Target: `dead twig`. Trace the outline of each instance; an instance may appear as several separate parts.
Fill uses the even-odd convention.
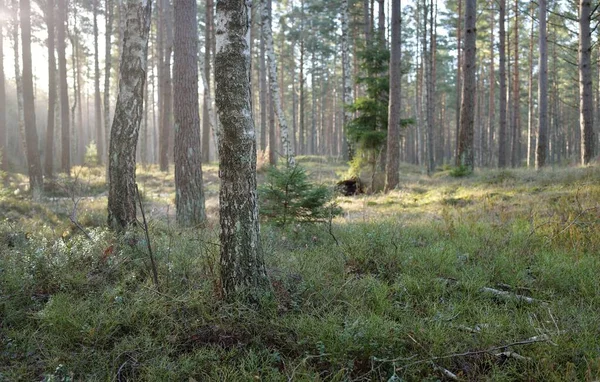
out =
[[[136,192],[142,216],[143,222],[143,227],[145,234],[147,246],[149,253],[149,257],[151,262],[151,266],[153,275],[153,280],[156,288],[160,293],[160,288],[158,279],[158,275],[157,268],[154,258],[151,246],[148,227],[140,194],[137,182],[135,186],[136,188]]]
[[[77,220],[76,215],[78,203],[79,203],[81,199],[77,199],[79,200],[73,200],[73,209],[71,214],[69,218],[72,223],[91,241],[93,241],[92,237],[89,234],[81,225]]]
[[[510,292],[487,287],[484,287],[480,289],[483,292],[489,293],[498,296],[509,299],[512,299],[525,302],[530,304],[539,303],[543,305],[547,305],[547,303],[527,296],[517,294]]]

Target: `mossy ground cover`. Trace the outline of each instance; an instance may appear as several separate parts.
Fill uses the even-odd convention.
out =
[[[261,308],[221,302],[218,277],[217,167],[205,166],[210,221],[205,229],[179,230],[173,225],[173,178],[150,167],[137,173],[150,223],[150,238],[158,263],[160,292],[153,285],[144,238],[140,231],[118,239],[103,227],[106,218],[102,171],[82,170],[79,179],[91,186],[56,193],[35,204],[21,191],[17,175],[0,196],[3,220],[0,224],[0,380],[13,381],[167,381],[389,381],[448,380],[450,371],[459,380],[519,381],[599,380],[600,374],[600,169],[590,168],[484,171],[458,179],[443,171],[429,178],[416,167],[403,166],[401,186],[392,193],[337,198],[345,213],[335,219],[331,228],[338,244],[323,225],[262,226],[263,247],[274,293],[266,297]],[[333,185],[347,168],[342,164],[313,156],[299,159],[314,181]],[[77,218],[93,239],[88,239],[69,223],[74,198],[79,199]],[[504,295],[486,292],[485,287],[509,293]]]

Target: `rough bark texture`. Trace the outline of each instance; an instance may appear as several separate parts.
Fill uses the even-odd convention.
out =
[[[498,167],[502,168],[507,166],[507,153],[507,105],[506,64],[506,47],[505,14],[506,0],[499,0],[499,38],[500,42],[499,49],[499,75],[500,89],[499,112],[498,152]]]
[[[213,15],[214,5],[213,0],[207,0],[205,7],[205,38],[204,69],[203,81],[204,89],[203,111],[202,130],[202,162],[208,163],[210,159],[210,147],[211,115],[212,103],[210,77],[211,79],[211,53],[213,29]],[[175,40],[178,44],[177,36]],[[178,81],[176,77],[174,81]],[[177,26],[177,20],[175,25]]]
[[[111,37],[114,17],[113,4],[112,0],[106,0],[105,5],[105,19],[106,23],[105,38],[105,55],[104,100],[104,140],[108,145],[110,133],[110,82],[112,61],[111,50]],[[106,158],[106,149],[102,152],[103,158]]]
[[[6,170],[8,169],[8,162],[6,152],[6,141],[7,137],[6,132],[6,102],[5,83],[4,60],[4,35],[3,30],[6,22],[2,19],[0,22],[0,163],[1,169]],[[5,7],[4,0],[0,0],[0,11],[5,11]]]
[[[401,0],[392,0],[391,27],[391,50],[389,70],[390,74],[390,87],[388,117],[387,150],[385,173],[385,192],[389,191],[397,187],[399,180],[400,146],[401,110],[401,8]]]
[[[261,26],[260,31],[259,56],[259,93],[260,115],[260,147],[262,150],[266,150],[268,142],[267,137],[268,137],[267,126],[267,113],[268,109],[267,104],[267,91],[268,87],[267,82],[267,77],[265,45],[265,40],[264,33],[262,33],[263,27],[262,25],[263,21],[261,16],[259,25]]]
[[[295,166],[295,155],[289,137],[287,120],[284,114],[282,106],[281,90],[277,77],[277,67],[275,57],[273,38],[271,24],[271,16],[270,7],[266,4],[271,0],[262,0],[262,6],[261,10],[262,20],[262,32],[265,40],[266,52],[269,70],[269,76],[271,100],[276,114],[278,118],[280,130],[281,140],[284,155],[288,166]],[[276,150],[275,142],[270,142],[271,146],[271,150]]]
[[[180,226],[195,226],[206,220],[202,179],[202,165],[200,147],[200,124],[198,90],[198,28],[196,16],[197,5],[196,0],[175,0],[174,5],[175,33],[174,58],[174,77],[175,161],[176,205],[176,220]]]
[[[250,74],[251,58],[249,48],[249,9],[245,2],[237,0],[219,0],[217,4],[215,65],[216,101],[219,118],[222,125],[222,138],[219,142],[221,188],[220,189],[221,259],[221,278],[224,296],[228,300],[239,298],[256,301],[260,299],[260,295],[269,288],[269,284],[261,251],[258,212],[258,200],[256,186],[256,141],[251,103]]]
[[[427,104],[426,108],[427,130],[427,173],[431,175],[435,169],[435,157],[434,153],[435,141],[434,131],[435,127],[435,88],[435,63],[434,40],[434,36],[436,32],[436,26],[434,22],[434,5],[432,0],[429,5],[425,7],[425,26],[429,22],[429,36],[428,47],[426,56],[427,60],[426,67],[426,88],[427,86],[426,97]],[[429,7],[429,20],[427,18],[427,10]]]
[[[533,119],[534,115],[533,94],[533,59],[534,37],[534,23],[531,23],[530,36],[529,52],[528,61],[528,121],[527,144],[527,167],[531,167],[533,155],[532,156],[533,144]],[[534,5],[532,2],[531,7],[531,20],[534,16]]]
[[[538,75],[538,138],[536,154],[536,168],[544,167],[546,163],[548,144],[548,96],[547,92],[548,88],[548,75],[547,28],[547,8],[546,0],[539,0],[538,6],[539,34],[539,52]]]
[[[126,22],[120,68],[119,91],[115,108],[115,115],[111,131],[109,155],[108,225],[114,229],[121,230],[136,223],[136,193],[135,182],[136,148],[140,126],[143,116],[143,95],[146,76],[146,66],[148,47],[148,40],[151,18],[151,0],[129,0],[126,5]]]
[[[67,7],[66,0],[58,0],[57,35],[57,50],[59,74],[60,99],[61,113],[61,170],[70,175],[71,164],[70,141],[71,132],[70,131],[70,121],[69,100],[67,78],[66,45],[66,29]]]
[[[488,118],[487,147],[483,149],[482,155],[484,159],[482,164],[486,165],[490,165],[493,157],[492,153],[493,151],[493,143],[495,127],[495,102],[496,96],[495,92],[496,78],[494,61],[495,41],[494,25],[495,19],[495,9],[494,11],[495,0],[490,0],[490,6],[492,10],[490,13],[490,28],[491,32],[489,50],[490,57],[489,80],[489,97]]]
[[[48,48],[48,103],[47,120],[45,150],[45,158],[44,171],[47,178],[53,178],[54,147],[55,112],[57,92],[56,89],[56,69],[55,46],[55,22],[54,18],[55,4],[54,0],[48,0],[46,4],[46,11],[45,15],[48,34],[48,38],[47,42]],[[1,111],[0,114],[5,115]],[[0,40],[2,40],[1,35]]]
[[[161,78],[162,103],[161,124],[161,132],[159,148],[160,166],[160,171],[168,171],[169,161],[169,148],[171,124],[172,120],[172,101],[173,97],[172,90],[171,65],[171,58],[173,43],[173,37],[172,32],[173,26],[171,8],[169,0],[158,0],[162,2],[162,8],[163,26],[162,30],[164,42],[164,54],[162,63]]]
[[[590,30],[591,4],[591,0],[580,0],[579,18],[579,72],[580,112],[581,146],[581,164],[584,165],[588,164],[594,155],[594,150],[595,142],[593,126],[593,97],[591,59],[591,34]]]
[[[349,105],[352,104],[352,83],[350,63],[349,38],[349,31],[348,0],[342,0],[341,9],[341,19],[342,35],[341,39],[342,51],[343,87],[343,100],[345,105]],[[350,159],[350,155],[348,142],[346,134],[346,127],[352,118],[352,113],[344,107],[342,126],[342,157],[345,161]]]
[[[100,89],[100,77],[99,54],[99,48],[98,44],[99,38],[98,25],[98,21],[97,21],[99,9],[98,4],[99,0],[93,0],[93,21],[94,43],[94,106],[95,126],[96,134],[97,156],[98,162],[103,164],[104,140],[104,136],[102,122],[102,107]]]
[[[20,15],[21,25],[23,76],[23,100],[25,111],[24,116],[27,158],[29,181],[30,189],[35,200],[41,196],[43,181],[42,171],[36,126],[33,80],[31,48],[31,5],[30,0],[20,0]]]
[[[463,88],[460,114],[460,129],[457,159],[457,165],[466,167],[472,171],[474,167],[474,119],[475,105],[476,83],[476,0],[465,0],[465,33],[464,48],[463,71]]]

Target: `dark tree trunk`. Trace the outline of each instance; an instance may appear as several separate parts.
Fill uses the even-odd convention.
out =
[[[94,41],[94,107],[95,125],[96,135],[97,155],[98,163],[103,164],[104,140],[104,136],[102,122],[102,107],[100,89],[100,78],[99,55],[99,48],[98,43],[99,39],[98,24],[97,17],[98,19],[98,4],[99,0],[93,0],[93,19]]]
[[[143,116],[143,95],[146,76],[146,67],[148,47],[148,40],[151,18],[151,0],[130,0],[126,5],[127,22],[125,27],[122,54],[120,62],[120,72],[119,91],[115,111],[115,116],[111,130],[109,157],[108,225],[117,230],[122,230],[136,223],[136,189],[135,185],[136,149],[140,126]]]
[[[213,15],[214,5],[213,0],[206,0],[205,21],[205,43],[204,66],[204,79],[205,77],[204,86],[203,111],[202,132],[202,162],[208,163],[210,159],[210,130],[211,126],[210,121],[211,120],[209,104],[212,102],[210,81],[211,77],[211,52],[213,33]],[[174,81],[178,81],[176,77]],[[175,25],[177,26],[177,21]]]
[[[465,0],[465,37],[464,46],[463,75],[464,79],[460,114],[460,130],[458,140],[457,166],[463,166],[472,171],[474,168],[474,119],[476,87],[476,0]]]
[[[220,204],[221,280],[225,299],[230,300],[238,298],[258,302],[265,291],[270,288],[261,251],[256,182],[256,139],[251,104],[250,73],[251,59],[248,47],[249,23],[249,10],[245,2],[234,0],[221,0],[217,2],[216,35],[217,44],[215,54],[216,105],[222,126],[222,137],[219,141],[220,167],[219,171],[221,180],[220,193]]]
[[[200,148],[200,124],[198,90],[198,28],[196,16],[197,10],[196,0],[175,0],[174,5],[175,34],[174,39],[174,96],[175,138],[175,170],[177,223],[182,226],[195,226],[206,220],[202,179],[202,164]]]
[[[538,138],[536,154],[536,168],[540,168],[545,166],[546,162],[548,147],[548,82],[548,72],[547,68],[548,64],[547,41],[547,8],[546,0],[539,0],[539,12],[538,16],[539,24],[539,38],[538,95]]]
[[[498,151],[498,167],[502,168],[506,167],[507,163],[507,101],[506,97],[507,93],[506,76],[506,49],[505,14],[506,0],[499,0],[499,37],[500,41],[499,50],[499,72],[500,90],[499,113]]]
[[[581,154],[581,164],[584,165],[588,164],[594,155],[595,145],[595,141],[593,125],[593,90],[591,60],[591,33],[590,29],[591,9],[591,0],[580,0],[579,23],[579,81],[580,103]]]
[[[391,50],[389,70],[390,74],[390,89],[388,115],[388,124],[387,151],[385,173],[385,191],[387,192],[396,188],[399,182],[400,146],[401,110],[401,27],[401,0],[392,0],[391,25]]]
[[[111,51],[111,37],[113,26],[113,4],[112,0],[106,0],[105,5],[106,30],[105,31],[105,55],[104,100],[104,141],[108,147],[110,132],[110,84],[112,60]],[[106,156],[106,149],[102,154],[105,159]]]
[[[169,161],[169,146],[171,138],[172,112],[172,102],[173,98],[172,91],[171,64],[171,58],[173,43],[172,30],[173,26],[170,0],[158,0],[162,2],[162,16],[163,18],[162,29],[164,45],[164,54],[162,64],[161,78],[162,102],[161,127],[162,134],[160,138],[160,171],[168,171]]]
[[[57,95],[56,86],[56,69],[55,46],[55,22],[54,18],[55,6],[54,0],[48,0],[46,6],[46,23],[48,31],[48,73],[49,77],[48,88],[48,105],[45,149],[45,174],[47,178],[53,178],[54,146],[55,113],[56,99]],[[2,40],[1,35],[0,40]]]
[[[20,10],[22,49],[23,77],[23,96],[25,129],[29,183],[33,198],[37,199],[41,196],[43,184],[43,179],[36,126],[32,65],[31,46],[31,7],[30,0],[20,0]]]

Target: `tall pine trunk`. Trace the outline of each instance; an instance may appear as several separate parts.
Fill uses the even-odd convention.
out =
[[[69,100],[67,78],[66,45],[66,21],[68,10],[66,0],[58,0],[58,5],[57,10],[58,14],[57,21],[57,51],[59,75],[60,98],[61,112],[61,170],[70,176],[71,164],[71,144],[70,139],[71,135],[70,126],[70,121]]]
[[[352,114],[345,106],[352,104],[352,83],[350,63],[349,32],[348,0],[342,0],[341,16],[342,38],[341,36],[342,56],[342,97],[344,104],[344,109],[342,117],[342,157],[345,161],[350,159],[350,151],[346,133],[346,127],[352,118]]]
[[[111,49],[111,37],[113,26],[114,11],[113,6],[113,0],[106,0],[105,3],[105,66],[104,81],[104,106],[103,104],[104,112],[104,140],[107,147],[109,141],[111,121],[110,116],[110,83],[112,62]],[[102,154],[105,159],[107,150],[106,149]]]
[[[513,82],[512,101],[513,105],[512,120],[512,131],[511,138],[512,136],[511,165],[513,167],[518,167],[520,160],[521,128],[520,127],[520,93],[519,70],[519,7],[518,9],[519,0],[515,0],[514,7],[515,12],[514,31],[514,53]]]
[[[593,89],[591,63],[591,33],[590,29],[591,9],[591,0],[580,0],[579,13],[579,74],[580,114],[581,144],[581,164],[584,165],[588,164],[594,155],[595,143],[593,124]]]
[[[5,20],[0,20],[0,170],[8,170],[8,161],[6,153],[7,132],[6,129],[6,99],[5,82],[4,59],[4,32]],[[0,12],[5,12],[6,8],[5,7],[4,0],[0,0]]]
[[[102,107],[100,89],[100,77],[99,54],[99,48],[98,44],[99,40],[98,21],[99,6],[98,5],[99,0],[93,0],[93,21],[94,43],[94,107],[95,125],[96,135],[97,155],[98,163],[103,164],[104,141],[104,137],[102,121]]]
[[[538,76],[538,138],[536,154],[536,168],[541,168],[546,165],[546,161],[548,149],[548,72],[547,68],[548,64],[547,39],[547,8],[546,0],[539,0],[538,7],[539,33],[539,53]]]
[[[200,124],[198,90],[198,44],[197,5],[196,0],[174,0],[174,18],[175,22],[174,41],[174,64],[173,68],[174,86],[175,147],[176,220],[180,226],[195,226],[206,220],[202,176],[202,162],[200,146]]]
[[[474,121],[476,85],[476,0],[465,0],[465,35],[464,48],[463,71],[463,88],[460,113],[460,130],[458,139],[459,141],[457,157],[457,166],[463,166],[472,171],[474,168],[474,135]]]
[[[400,148],[401,106],[401,11],[401,0],[392,0],[391,27],[391,50],[389,70],[390,76],[390,89],[388,115],[387,151],[385,173],[385,191],[389,192],[398,186],[399,180]]]
[[[20,0],[20,11],[22,50],[23,74],[23,102],[25,110],[24,115],[28,172],[30,189],[34,199],[38,199],[41,195],[43,186],[43,179],[36,125],[33,79],[32,64],[31,41],[31,5],[30,0]]]
[[[54,0],[48,0],[46,6],[46,22],[48,33],[48,39],[47,43],[48,47],[48,103],[45,150],[45,156],[44,173],[47,178],[53,178],[54,148],[55,113],[56,99],[57,95],[56,72],[55,43],[55,4]]]
[[[210,111],[212,107],[211,86],[210,82],[211,76],[211,52],[213,33],[213,13],[214,5],[213,0],[207,0],[205,4],[205,42],[204,65],[204,75],[205,81],[203,81],[204,87],[203,110],[202,133],[202,147],[201,151],[202,157],[202,162],[208,163],[210,159],[210,144],[211,118]],[[179,79],[175,78],[175,82]],[[177,26],[177,21],[175,25]]]

